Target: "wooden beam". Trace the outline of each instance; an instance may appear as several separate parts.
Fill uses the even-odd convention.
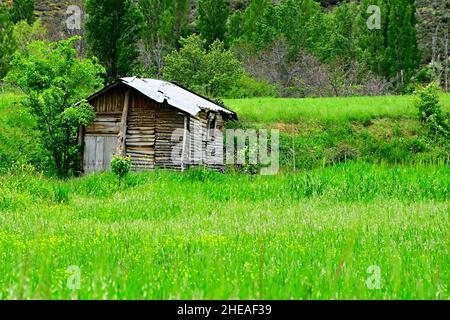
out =
[[[185,158],[184,160],[186,153],[186,146],[188,130],[187,125],[188,117],[186,114],[184,117],[184,129],[183,142],[181,160],[181,170],[184,171],[185,169]]]
[[[79,167],[81,174],[84,170],[84,153],[85,145],[84,147],[85,131],[85,127],[81,125],[79,126],[78,137],[78,145],[80,146],[79,153],[79,158],[80,160]]]
[[[125,93],[124,105],[119,130],[117,146],[116,151],[116,155],[119,156],[125,156],[126,138],[127,128],[128,112],[130,101],[130,90],[127,90]]]

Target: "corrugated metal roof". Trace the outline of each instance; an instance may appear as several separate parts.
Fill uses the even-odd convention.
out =
[[[211,101],[175,84],[166,81],[151,79],[142,79],[133,77],[119,79],[122,83],[135,89],[151,99],[159,103],[162,103],[166,100],[168,104],[176,108],[197,117],[199,112],[203,110],[219,112],[233,116],[237,115],[235,113],[214,103]]]

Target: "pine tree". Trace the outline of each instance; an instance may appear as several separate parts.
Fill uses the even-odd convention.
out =
[[[140,38],[142,26],[142,15],[133,0],[87,0],[86,7],[89,17],[86,23],[86,32],[90,53],[98,58],[105,68],[106,72],[107,81],[111,82],[120,77],[128,75],[136,67],[139,54],[137,47],[137,43]]]
[[[202,38],[206,40],[206,44],[209,45],[213,43],[216,40],[224,41],[226,37],[227,25],[229,14],[229,9],[227,4],[225,0],[199,0],[198,5],[199,14],[198,17],[198,22],[197,22]]]

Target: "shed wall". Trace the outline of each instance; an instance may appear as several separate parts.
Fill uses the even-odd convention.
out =
[[[131,93],[130,108],[128,113],[125,149],[127,155],[131,156],[133,165],[132,169],[136,171],[149,170],[156,168],[182,170],[192,166],[205,165],[214,169],[223,169],[223,140],[224,120],[220,114],[212,112],[201,112],[198,117],[191,116],[165,103],[160,104],[150,99],[133,89]],[[110,170],[110,161],[114,153],[121,120],[126,88],[118,86],[94,98],[90,102],[97,114],[94,123],[85,128],[84,133],[85,150],[83,160],[85,172]],[[211,136],[208,131],[212,117],[216,118],[215,128],[223,133],[222,134]]]

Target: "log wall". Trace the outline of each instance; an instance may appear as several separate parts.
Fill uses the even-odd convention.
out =
[[[132,157],[133,170],[137,171],[155,169],[155,155],[156,133],[156,108],[158,108],[159,104],[151,100],[136,92],[133,92],[131,100],[131,108],[128,116],[128,120],[126,146],[126,154]]]
[[[132,88],[128,114],[125,147],[125,153],[132,157],[132,169],[136,171],[156,169],[154,168],[181,170],[194,166],[205,165],[214,169],[223,169],[223,134],[213,136],[208,133],[210,122],[215,116],[216,120],[216,129],[224,131],[224,121],[221,115],[210,112],[201,112],[196,118],[184,113],[166,103],[160,104],[146,97]],[[95,122],[84,129],[83,137],[104,137],[118,136],[119,132],[125,96],[126,87],[118,86],[94,98],[90,102],[96,113]],[[104,160],[109,158],[103,155]]]
[[[183,135],[185,124],[185,117],[189,117],[166,103],[157,105],[156,110],[156,133],[155,156],[155,164],[157,168],[183,170],[182,156]]]

